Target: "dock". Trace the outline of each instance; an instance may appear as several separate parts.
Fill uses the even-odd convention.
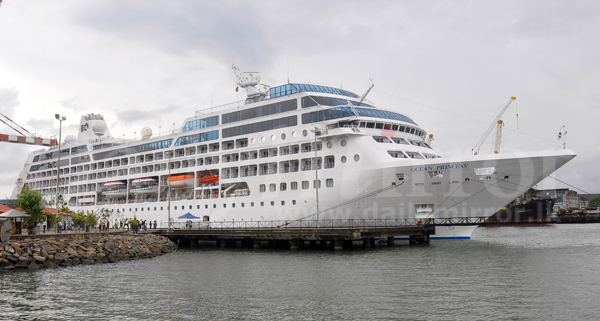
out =
[[[309,221],[303,220],[301,221],[237,222],[228,222],[194,223],[188,226],[178,223],[172,223],[170,229],[163,227],[150,232],[167,237],[181,246],[197,246],[200,241],[214,241],[217,247],[234,247],[239,246],[257,248],[266,246],[284,248],[295,250],[308,246],[312,248],[333,248],[338,251],[352,246],[353,241],[362,241],[363,248],[375,246],[375,240],[384,240],[388,247],[395,244],[394,236],[409,236],[409,244],[424,243],[429,243],[431,235],[435,235],[435,226],[422,224],[414,220],[341,220]]]

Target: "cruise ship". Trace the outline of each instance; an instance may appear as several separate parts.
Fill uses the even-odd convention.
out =
[[[365,98],[369,90],[361,96],[346,90],[325,86],[290,83],[275,87],[262,86],[259,77],[241,71],[234,66],[238,87],[247,92],[245,100],[197,111],[185,120],[179,129],[155,135],[147,126],[141,130],[141,138],[126,140],[111,136],[106,119],[100,114],[81,115],[79,134],[66,136],[59,151],[58,146],[33,152],[28,156],[13,193],[13,198],[26,186],[39,191],[50,199],[56,194],[57,176],[60,184],[58,193],[69,208],[76,211],[109,211],[116,217],[135,217],[163,224],[189,212],[209,223],[239,221],[355,220],[422,220],[429,218],[489,217],[574,157],[574,152],[561,149],[535,152],[468,155],[443,157],[432,148],[427,131],[404,112],[377,107]],[[437,227],[435,238],[469,238],[475,226]]]

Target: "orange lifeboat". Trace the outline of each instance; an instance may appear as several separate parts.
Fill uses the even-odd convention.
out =
[[[191,175],[186,174],[182,175],[179,175],[171,176],[167,178],[168,185],[173,188],[183,188],[194,187],[194,175]]]
[[[198,180],[201,183],[211,183],[215,182],[219,180],[219,176],[217,175],[207,175],[201,174]]]

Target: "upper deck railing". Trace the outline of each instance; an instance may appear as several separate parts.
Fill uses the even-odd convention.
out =
[[[246,100],[241,100],[235,102],[217,106],[204,109],[196,111],[196,115],[197,117],[207,115],[214,114],[225,110],[239,108],[245,106],[246,104],[245,105]]]

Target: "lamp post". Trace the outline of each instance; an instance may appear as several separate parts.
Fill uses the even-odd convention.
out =
[[[168,159],[168,176],[167,180],[168,196],[168,205],[167,210],[168,208],[168,232],[170,232],[170,228],[171,224],[170,219],[171,196],[171,188],[169,178],[170,180],[171,174],[170,168],[171,166],[171,161],[172,153],[171,151],[167,151]]]
[[[58,224],[59,202],[59,197],[60,175],[60,167],[61,145],[61,139],[62,121],[66,121],[66,117],[64,116],[61,117],[59,114],[55,114],[55,118],[60,121],[59,122],[59,135],[58,144],[59,142],[58,148],[57,177],[56,198],[56,204],[55,225],[55,232],[58,233]]]
[[[320,130],[316,127],[315,126],[314,130],[310,130],[315,133],[314,134],[314,138],[315,162],[314,160],[315,168],[315,181],[316,197],[317,217],[317,230],[319,227],[319,218],[320,214],[319,209],[319,197],[318,192],[319,188],[318,171],[318,167],[317,146],[317,132]]]

